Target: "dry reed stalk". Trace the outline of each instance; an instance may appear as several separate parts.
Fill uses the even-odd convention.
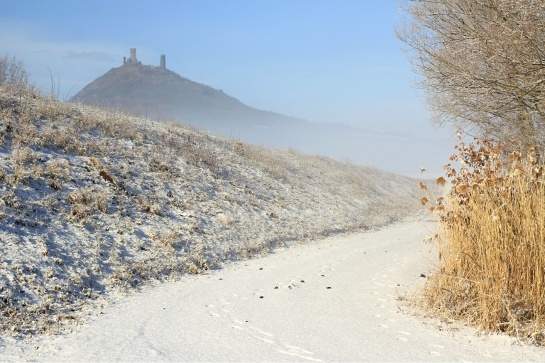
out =
[[[453,156],[450,160],[459,160],[463,166],[458,172],[449,164],[445,168],[452,185],[445,198],[439,197],[429,209],[439,218],[439,231],[435,238],[439,245],[440,271],[429,279],[424,292],[422,301],[425,306],[439,315],[463,320],[490,332],[502,331],[519,337],[528,338],[538,344],[545,344],[545,179],[543,173],[544,166],[538,162],[535,152],[531,150],[524,156],[519,152],[513,152],[507,155],[501,146],[480,140],[476,145],[460,143],[457,147],[461,155]],[[446,178],[438,178],[437,183],[444,184]],[[422,204],[428,204],[428,197],[423,197]]]

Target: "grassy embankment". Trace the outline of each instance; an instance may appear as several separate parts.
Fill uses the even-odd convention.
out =
[[[260,255],[295,242],[307,241],[332,234],[382,226],[417,210],[419,191],[415,180],[369,168],[289,151],[274,150],[219,137],[175,123],[160,123],[115,112],[57,101],[54,95],[42,95],[26,83],[26,74],[20,63],[3,57],[0,61],[0,334],[25,336],[42,332],[57,332],[66,322],[79,320],[86,311],[93,314],[92,308],[117,291],[130,291],[151,281],[172,278],[188,273],[204,273],[227,262]]]

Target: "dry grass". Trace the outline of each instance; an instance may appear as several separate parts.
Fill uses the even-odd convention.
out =
[[[427,308],[440,315],[461,320],[490,332],[505,332],[518,337],[528,338],[539,344],[545,343],[545,185],[544,166],[537,161],[537,156],[533,150],[524,156],[519,152],[506,153],[501,146],[485,141],[467,145],[462,142],[458,145],[459,156],[452,156],[453,161],[459,160],[463,166],[457,171],[450,164],[446,166],[447,175],[438,179],[438,184],[445,185],[448,178],[452,181],[445,198],[439,196],[429,209],[436,214],[440,222],[439,232],[435,237],[439,245],[440,270],[429,279],[425,288],[423,302]],[[428,204],[428,197],[423,197],[422,204]],[[422,182],[421,188],[427,188]]]
[[[27,83],[28,75],[21,61],[19,61],[14,58],[10,58],[10,57],[6,55],[1,57],[0,58],[0,85],[9,85],[10,87],[23,88],[28,88]]]
[[[328,159],[260,147],[224,139],[178,124],[166,124],[128,116],[119,112],[60,102],[49,95],[40,95],[20,77],[15,83],[0,84],[0,335],[26,336],[42,332],[58,332],[60,326],[72,321],[96,300],[119,290],[127,291],[150,281],[176,277],[186,273],[204,273],[226,262],[263,255],[277,247],[337,233],[381,226],[416,211],[419,193],[414,180]]]

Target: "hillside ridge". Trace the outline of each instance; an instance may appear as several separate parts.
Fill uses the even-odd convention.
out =
[[[163,123],[98,108],[58,101],[35,93],[33,89],[0,85],[0,280],[0,335],[27,336],[44,332],[56,332],[94,311],[93,306],[106,303],[117,291],[131,291],[143,284],[221,267],[223,263],[258,256],[279,248],[329,235],[378,227],[390,223],[418,210],[419,189],[415,180],[375,169],[289,151],[270,149],[216,136],[176,123]]]
[[[116,108],[140,116],[163,120],[175,120],[204,125],[221,122],[248,121],[252,119],[289,122],[304,121],[273,112],[257,109],[243,103],[238,99],[208,85],[193,81],[169,69],[147,65],[127,63],[119,67],[113,68],[87,85],[79,92],[71,98],[71,102],[78,102],[88,105]]]

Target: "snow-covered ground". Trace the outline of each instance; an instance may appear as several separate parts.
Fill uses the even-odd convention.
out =
[[[0,350],[3,360],[20,361],[311,361],[545,361],[545,349],[529,346],[508,337],[479,335],[474,330],[451,324],[444,324],[415,315],[403,299],[407,291],[413,291],[433,269],[437,254],[430,245],[423,244],[422,240],[433,231],[433,224],[420,218],[408,219],[376,231],[326,239],[279,250],[263,258],[230,264],[223,269],[198,276],[187,276],[175,282],[169,282],[146,288],[103,309],[99,316],[78,327],[74,333],[61,336],[46,336],[18,342],[8,340]]]
[[[153,281],[162,281],[219,268],[227,261],[238,261],[263,255],[301,241],[310,241],[336,234],[381,227],[417,210],[420,193],[416,180],[369,168],[293,151],[275,150],[217,137],[177,124],[160,123],[95,108],[63,103],[35,94],[31,89],[1,87],[0,92],[0,337],[17,336],[23,338],[38,334],[50,334],[69,329],[89,310],[104,304],[117,292],[135,290]]]
[[[413,291],[433,266],[436,256],[421,240],[434,232],[432,223],[405,219],[420,210],[418,181],[383,171],[296,152],[270,149],[214,136],[176,124],[161,123],[97,109],[59,102],[33,93],[31,89],[0,86],[0,360],[98,360],[115,361],[202,360],[301,361],[326,360],[545,360],[543,349],[521,345],[507,337],[479,337],[471,330],[414,316],[403,299],[405,291]]]

